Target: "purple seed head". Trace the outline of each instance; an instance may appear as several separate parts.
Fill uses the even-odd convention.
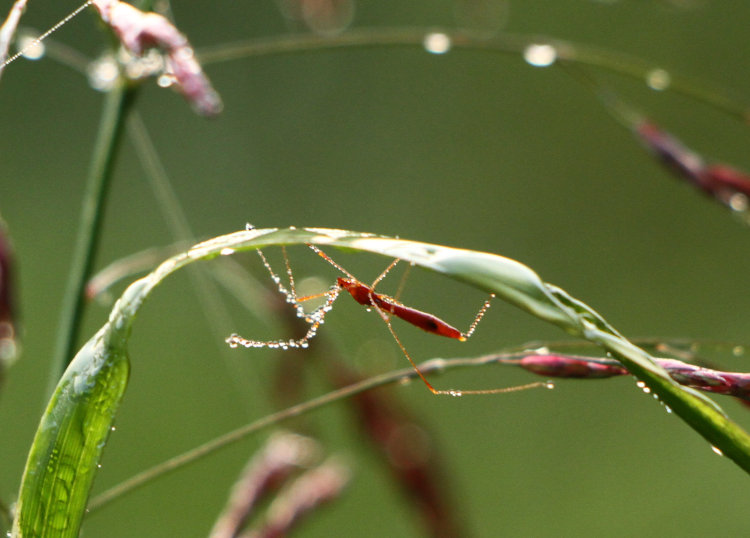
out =
[[[4,227],[0,224],[0,364],[13,360],[17,353],[17,316],[14,298],[14,267],[13,252]]]
[[[584,358],[560,355],[530,355],[521,359],[519,365],[523,368],[534,373],[548,377],[575,378],[590,378],[590,379],[611,377],[628,374],[626,370],[621,366],[614,364],[605,364]]]

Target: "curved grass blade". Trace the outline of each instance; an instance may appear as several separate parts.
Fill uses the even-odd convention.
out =
[[[129,364],[124,348],[110,340],[116,336],[106,326],[80,350],[60,381],[48,405],[36,434],[27,462],[18,502],[12,536],[25,537],[77,536],[96,468],[112,424],[117,407],[127,384]]]
[[[129,369],[127,344],[132,324],[138,310],[155,286],[176,270],[195,261],[269,246],[311,243],[370,251],[414,263],[487,291],[575,335],[596,343],[611,353],[679,416],[725,455],[750,473],[750,436],[734,423],[709,399],[678,385],[646,353],[623,338],[598,314],[560,289],[545,283],[534,271],[519,262],[492,254],[339,230],[311,228],[289,229],[251,229],[213,238],[165,261],[152,273],[130,285],[115,305],[106,324],[78,353],[61,379],[43,416],[28,458],[19,496],[12,536],[55,537],[74,537],[78,534],[92,482],[118,406],[126,388]]]
[[[417,242],[328,229],[289,229],[271,232],[256,229],[246,233],[264,233],[264,242],[274,239],[281,243],[292,244],[302,239],[308,243],[338,246],[377,253],[411,262],[482,289],[542,319],[559,326],[569,333],[597,344],[615,357],[672,411],[700,434],[722,453],[750,474],[750,436],[727,416],[712,400],[693,390],[679,385],[645,352],[625,339],[595,311],[582,302],[570,296],[561,289],[546,283],[531,269],[520,263],[498,255]],[[231,249],[242,249],[245,243],[238,235],[238,243],[224,246]]]

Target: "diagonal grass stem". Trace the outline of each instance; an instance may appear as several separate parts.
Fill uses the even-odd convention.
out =
[[[88,513],[94,512],[115,500],[144,486],[156,479],[187,466],[222,449],[230,446],[265,428],[276,425],[284,421],[310,412],[369,390],[388,385],[392,385],[416,378],[419,373],[411,368],[404,368],[366,379],[269,415],[225,434],[184,453],[143,471],[104,492],[92,499],[87,508]],[[425,374],[439,372],[462,367],[474,367],[501,361],[511,355],[494,354],[471,358],[445,359],[432,359],[419,364],[419,370]],[[551,388],[550,382],[533,382],[515,387],[510,387],[508,391],[518,391],[534,388]]]

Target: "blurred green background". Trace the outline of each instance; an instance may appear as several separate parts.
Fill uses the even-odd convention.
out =
[[[598,310],[625,335],[746,341],[750,304],[746,299],[750,232],[718,205],[670,176],[603,108],[591,93],[559,68],[532,68],[519,56],[460,50],[433,56],[419,47],[377,47],[262,56],[211,64],[205,68],[226,103],[224,113],[212,122],[195,116],[178,95],[146,82],[136,103],[197,240],[241,229],[248,221],[260,227],[307,225],[353,229],[499,253],[520,261]],[[433,438],[429,449],[448,473],[442,487],[470,536],[700,535],[745,533],[746,475],[731,462],[715,455],[703,439],[634,386],[632,378],[560,382],[555,390],[461,399],[434,398],[419,382],[383,392],[411,411]],[[44,402],[53,344],[102,97],[74,69],[48,59],[12,63],[0,83],[0,207],[17,251],[24,352],[9,374],[0,396],[0,494],[7,503],[15,497],[25,460]],[[199,300],[187,271],[167,280],[141,312],[131,341],[132,377],[94,489],[98,493],[139,471],[273,410],[268,388],[274,379],[278,354],[227,349],[222,339],[234,330],[256,339],[287,336],[240,307],[229,292],[220,296],[232,316],[224,323]],[[356,1],[352,27],[469,27],[482,32],[517,32],[567,39],[645,58],[664,68],[745,95],[750,88],[746,51],[749,8],[745,2],[638,2]],[[85,537],[205,536],[245,461],[268,436],[266,431],[109,505],[85,520]],[[354,480],[344,496],[301,526],[299,536],[421,536],[425,528],[341,403],[291,424],[321,440],[328,452],[342,455],[354,470]],[[749,169],[747,127],[712,108],[669,91],[654,92],[642,81],[589,71],[702,154]],[[121,151],[108,204],[97,268],[141,249],[175,242],[131,142]],[[198,50],[249,39],[308,32],[303,23],[287,20],[275,2],[172,0],[174,18]],[[505,305],[495,304],[471,341],[461,344],[418,334],[407,326],[395,326],[414,358],[471,356],[530,341],[563,338],[561,332]],[[379,318],[342,297],[321,333],[363,376],[407,365]],[[410,275],[403,300],[464,328],[482,301],[482,293],[416,270]],[[511,368],[496,367],[455,372],[433,378],[437,387],[491,388],[536,380]],[[106,41],[88,12],[61,29],[53,38],[93,58]],[[74,2],[33,0],[22,23],[45,29],[76,7]],[[291,253],[296,272],[332,283],[336,273],[304,248]],[[330,253],[365,281],[373,279],[388,262],[379,257]],[[705,349],[727,369],[748,371],[747,359],[723,350]],[[87,314],[86,339],[106,320],[108,305],[92,304]],[[750,426],[749,410],[724,398],[720,402],[738,422]],[[263,269],[253,255],[242,260],[263,281]],[[307,396],[326,390],[319,382]],[[291,357],[302,370],[304,356]]]

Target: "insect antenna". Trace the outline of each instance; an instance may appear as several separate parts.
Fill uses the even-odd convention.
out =
[[[400,259],[396,258],[390,264],[373,282],[370,287],[373,291],[378,283],[385,278],[390,271],[399,263]],[[400,294],[400,289],[399,292]]]
[[[399,283],[397,290],[393,297],[397,301],[399,301],[402,295],[405,288],[406,281],[413,266],[413,264],[407,264]]]

